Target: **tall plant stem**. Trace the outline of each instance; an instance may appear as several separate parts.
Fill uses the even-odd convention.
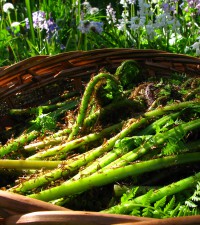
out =
[[[30,0],[25,0],[26,7],[27,9],[28,17],[30,28],[31,36],[33,45],[37,44],[36,43],[36,41],[35,34],[33,25],[32,12],[31,7]]]
[[[23,134],[17,138],[13,140],[12,140],[6,144],[4,146],[0,147],[0,157],[2,157],[9,153],[17,150],[24,146],[26,144],[33,140],[37,137],[38,137],[40,133],[39,132],[34,130],[35,131],[28,132],[30,133]]]

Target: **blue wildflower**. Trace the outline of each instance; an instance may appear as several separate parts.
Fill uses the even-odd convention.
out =
[[[101,34],[103,30],[103,24],[104,23],[100,22],[85,20],[81,20],[79,25],[78,28],[81,32],[82,33],[90,33],[88,32],[92,31],[96,33]]]

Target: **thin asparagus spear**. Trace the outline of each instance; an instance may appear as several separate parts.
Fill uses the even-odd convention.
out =
[[[17,138],[14,139],[9,141],[9,142],[1,147],[0,148],[0,157],[2,157],[11,152],[16,151],[34,139],[39,136],[40,133],[39,132],[34,130],[34,131],[27,133],[23,134]]]
[[[65,106],[73,101],[71,100],[68,100],[54,104],[50,105],[42,105],[38,107],[33,107],[22,109],[11,109],[10,112],[11,115],[19,115],[30,114],[34,114],[38,113],[39,109],[40,108],[43,112],[44,113],[50,112],[59,108]]]
[[[162,126],[167,124],[165,123],[168,123],[171,119],[174,120],[178,118],[181,114],[183,112],[179,111],[181,112],[170,113],[172,114],[166,115],[164,116],[154,122],[142,130],[137,133],[137,135],[143,136],[141,135],[147,135],[155,133],[155,132],[157,128],[157,127],[161,127]]]
[[[150,203],[153,203],[157,201],[165,196],[168,196],[173,195],[184,190],[194,187],[200,179],[200,172],[194,175],[178,181],[166,186],[154,191],[150,197],[149,200]],[[127,214],[131,212],[136,205],[137,204],[141,204],[142,200],[148,195],[146,194],[139,196],[123,204],[119,204],[110,208],[110,209],[103,210],[102,212],[111,213],[115,213],[117,209],[117,212],[118,214],[122,213],[123,214]]]
[[[25,134],[23,134],[7,143],[1,147],[0,148],[0,157],[2,157],[11,152],[16,151],[28,143],[29,143],[40,135],[40,132],[36,130],[35,131],[35,126],[34,124],[28,128]],[[66,105],[60,108],[55,111],[48,114],[50,116],[56,118],[58,117],[67,110],[71,109],[77,106],[78,102],[79,101],[71,101]]]
[[[195,100],[193,101],[188,101],[182,102],[178,103],[180,102],[175,103],[162,107],[158,107],[156,110],[152,110],[145,113],[146,118],[147,117],[154,116],[158,116],[168,112],[168,113],[172,111],[177,111],[184,108],[199,107],[200,105],[200,100]]]
[[[69,129],[63,129],[65,130],[61,130],[57,132],[52,135],[48,136],[41,141],[39,142],[31,143],[29,144],[24,146],[24,150],[29,151],[34,151],[44,148],[48,146],[53,146],[59,144],[65,140],[67,139],[67,135],[65,134],[68,134],[72,131]]]
[[[85,119],[83,123],[84,128],[85,127],[89,127],[93,126],[96,121],[100,118],[104,118],[106,115],[108,116],[110,112],[115,111],[124,107],[128,106],[133,107],[134,110],[136,111],[140,110],[138,111],[144,110],[144,108],[139,102],[127,99],[123,99],[122,101],[118,102],[114,102],[104,107],[93,113],[86,118]]]
[[[9,169],[25,170],[26,169],[36,169],[34,170],[41,169],[54,169],[60,164],[62,164],[62,161],[36,161],[18,160],[10,160],[2,159],[4,160],[0,160],[0,168]]]
[[[59,154],[63,154],[70,151],[71,150],[86,144],[90,142],[95,141],[99,139],[104,137],[114,131],[121,128],[123,123],[118,123],[102,130],[101,132],[97,133],[93,133],[77,139],[70,141],[67,142],[61,145],[57,146],[54,147],[44,151],[41,151],[27,158],[27,160],[40,160],[46,157],[54,156],[55,155]]]

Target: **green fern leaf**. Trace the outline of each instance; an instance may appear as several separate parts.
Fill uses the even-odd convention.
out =
[[[170,212],[170,216],[168,217],[174,218],[172,217],[177,217],[179,212],[179,210],[181,206],[181,205],[179,202],[176,207]]]
[[[163,211],[165,212],[163,213],[170,214],[169,212],[173,210],[175,206],[175,196],[173,196],[169,202],[168,201],[168,205],[167,203],[166,205]]]
[[[155,218],[159,218],[159,219],[163,218],[163,211],[159,209],[155,209],[153,212],[153,217]]]
[[[183,205],[181,206],[180,206],[178,215],[177,216],[177,217],[186,216],[190,216],[192,214],[191,211],[188,206]]]
[[[196,186],[196,188],[193,194],[185,201],[185,205],[191,208],[193,208],[197,207],[197,204],[196,203],[200,202],[200,182],[198,182]]]
[[[130,214],[134,216],[141,216],[141,214],[140,207],[134,207],[131,213]]]
[[[192,200],[198,202],[200,202],[200,197],[196,196],[192,196],[191,199]]]
[[[133,199],[135,196],[139,187],[139,186],[136,187],[128,191],[122,195],[121,199],[121,203],[125,203]]]
[[[195,208],[198,206],[193,202],[189,200],[187,200],[186,202],[185,200],[185,205],[189,206],[187,207]]]
[[[141,203],[143,204],[141,205],[150,205],[150,200],[154,190],[152,189],[150,190],[146,193],[144,198],[143,198]]]
[[[142,211],[142,216],[145,217],[149,217],[149,218],[153,217],[153,215],[154,211],[150,208],[149,207],[145,207]]]
[[[155,209],[162,208],[166,203],[166,196],[164,196],[164,197],[154,203],[154,207]]]

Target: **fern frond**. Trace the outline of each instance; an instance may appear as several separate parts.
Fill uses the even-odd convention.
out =
[[[141,214],[140,207],[135,207],[132,209],[132,213],[131,211],[130,215],[137,216],[141,216]]]
[[[196,188],[195,189],[192,195],[185,201],[185,205],[191,208],[196,208],[198,207],[197,203],[200,203],[200,182],[197,182]]]
[[[155,209],[162,208],[166,203],[166,196],[164,196],[164,197],[154,203],[154,207]]]
[[[170,200],[165,206],[163,210],[165,214],[166,213],[171,214],[167,212],[170,212],[174,209],[175,205],[175,197],[173,194],[173,196]]]
[[[159,124],[156,124],[155,131],[156,129],[156,134],[165,132],[166,131],[170,129],[175,122],[171,117],[168,121],[169,122],[166,122],[164,126],[161,127]]]
[[[142,216],[145,217],[150,217],[148,218],[153,217],[154,211],[153,209],[149,207],[145,207],[142,211]]]
[[[191,209],[187,206],[183,205],[181,206],[180,206],[178,215],[177,216],[177,217],[188,216],[192,215],[192,210],[189,210]]]
[[[145,195],[141,202],[143,205],[150,205],[150,203],[151,197],[154,191],[153,189],[152,189],[148,191]]]
[[[177,217],[177,216],[179,212],[179,208],[180,210],[181,205],[179,202],[174,209],[170,211],[170,213],[169,217],[174,218],[172,217]]]
[[[121,198],[121,203],[125,203],[129,201],[130,200],[132,200],[135,196],[139,187],[139,186],[136,187],[131,189],[124,193]]]
[[[190,200],[186,200],[185,203],[185,205],[191,208],[196,208],[197,206],[194,202]]]

